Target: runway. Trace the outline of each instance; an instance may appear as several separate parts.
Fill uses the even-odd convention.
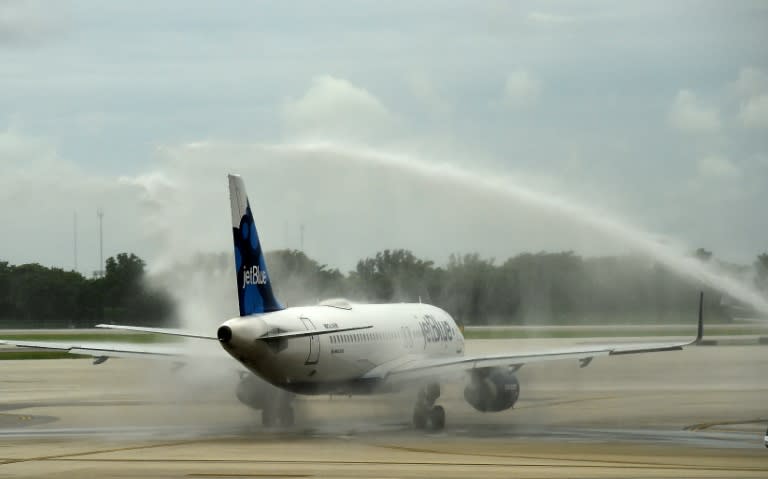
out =
[[[302,397],[296,401],[297,426],[289,430],[266,430],[260,426],[259,413],[239,404],[232,394],[237,380],[236,364],[227,360],[177,369],[170,363],[114,359],[95,367],[87,360],[0,361],[0,477],[569,477],[767,477],[768,450],[763,447],[763,434],[768,424],[768,346],[699,347],[680,352],[598,359],[582,370],[575,361],[524,366],[518,373],[522,397],[513,410],[492,414],[479,414],[462,400],[462,385],[445,386],[440,401],[449,415],[445,431],[435,435],[412,430],[409,424],[413,398],[410,392],[379,397]],[[468,354],[572,344],[583,340],[489,340],[468,342]]]

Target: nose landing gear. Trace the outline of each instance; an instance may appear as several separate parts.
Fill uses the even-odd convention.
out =
[[[416,429],[424,429],[428,431],[438,431],[443,429],[445,425],[445,412],[443,407],[438,405],[433,405],[440,395],[440,385],[437,383],[430,383],[419,390],[413,416],[413,424]]]
[[[293,395],[286,393],[280,393],[266,403],[261,413],[262,425],[266,427],[272,427],[278,425],[285,427],[290,427],[294,425],[294,410],[292,404]]]

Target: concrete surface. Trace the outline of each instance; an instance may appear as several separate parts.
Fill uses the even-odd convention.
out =
[[[0,477],[520,477],[768,477],[768,449],[763,447],[763,434],[768,424],[768,347],[762,346],[697,347],[686,351],[598,359],[582,370],[575,361],[529,365],[520,369],[521,399],[514,409],[494,414],[477,413],[462,400],[462,384],[445,386],[440,401],[448,413],[446,431],[436,434],[413,431],[409,424],[414,393],[358,398],[303,397],[296,401],[297,426],[289,430],[265,430],[260,426],[259,413],[239,404],[232,393],[237,380],[237,365],[227,358],[196,364],[176,370],[171,363],[114,359],[95,367],[87,360],[0,361]],[[489,340],[468,342],[468,353],[526,350],[586,342],[581,340]]]

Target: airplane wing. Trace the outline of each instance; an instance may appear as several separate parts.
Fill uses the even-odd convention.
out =
[[[216,336],[195,332],[176,329],[171,329],[120,325],[98,324],[97,328],[151,333],[202,339],[219,340]],[[374,327],[370,325],[365,326],[338,328],[305,330],[297,331],[288,331],[269,333],[259,338],[261,340],[269,340],[313,336],[368,329]]]
[[[525,364],[544,361],[576,359],[580,361],[582,367],[586,367],[595,357],[681,350],[688,346],[701,343],[703,336],[703,293],[700,298],[697,335],[694,340],[682,342],[668,342],[608,344],[581,348],[562,348],[530,353],[440,358],[407,358],[395,363],[384,364],[369,371],[364,377],[372,379],[381,379],[393,382],[404,382],[422,379],[426,377],[438,377],[451,376],[473,370],[501,367],[506,367],[516,370]]]
[[[190,355],[188,350],[177,346],[152,344],[113,343],[101,342],[86,342],[82,343],[74,342],[23,341],[0,339],[0,344],[13,345],[19,347],[59,351],[79,355],[91,356],[105,360],[110,357],[135,358],[177,359]]]

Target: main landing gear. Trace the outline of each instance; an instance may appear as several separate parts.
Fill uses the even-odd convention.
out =
[[[277,425],[284,427],[290,427],[294,425],[294,411],[292,404],[293,395],[288,393],[281,392],[268,400],[262,409],[261,415],[262,421],[262,425],[266,427],[273,427]]]
[[[435,402],[440,395],[440,385],[437,383],[430,383],[419,390],[413,416],[413,424],[416,429],[424,429],[428,431],[438,431],[443,429],[445,425],[445,412],[442,406],[434,405]]]

